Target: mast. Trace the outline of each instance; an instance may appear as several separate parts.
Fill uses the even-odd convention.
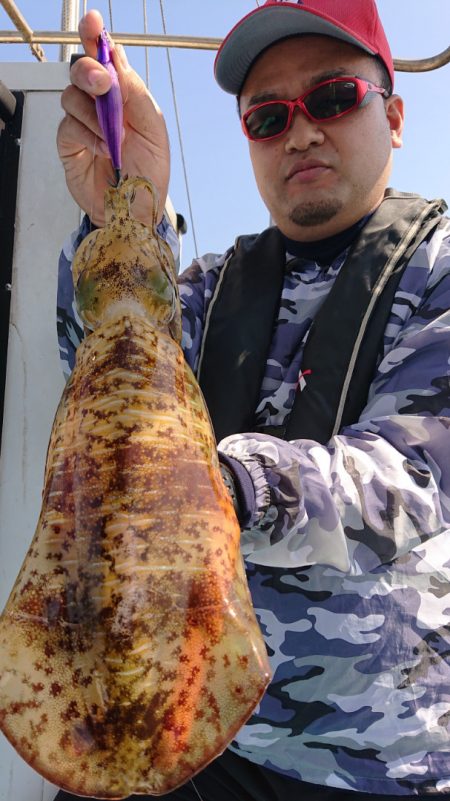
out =
[[[63,32],[70,31],[76,31],[78,27],[79,15],[79,0],[62,0],[61,23],[61,29]],[[77,44],[61,44],[60,49],[60,61],[70,61],[72,54],[77,53],[79,49]]]

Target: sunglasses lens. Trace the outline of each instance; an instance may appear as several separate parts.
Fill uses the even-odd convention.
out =
[[[254,140],[263,140],[281,134],[285,129],[287,125],[289,110],[287,106],[281,103],[274,102],[256,108],[246,119],[245,124],[249,137]]]
[[[358,96],[356,84],[352,81],[336,81],[331,82],[312,90],[304,99],[304,104],[311,116],[318,120],[325,120],[334,117],[350,110],[357,105]]]

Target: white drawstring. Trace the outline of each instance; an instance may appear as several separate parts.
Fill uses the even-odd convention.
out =
[[[190,780],[198,797],[201,800],[199,801],[203,801],[202,797],[199,792],[195,784],[194,783],[193,779]]]

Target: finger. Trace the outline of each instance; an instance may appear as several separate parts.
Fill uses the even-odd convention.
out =
[[[65,112],[73,118],[79,120],[82,124],[96,135],[103,138],[101,129],[99,124],[94,101],[85,92],[74,86],[68,86],[63,92],[61,96],[61,105]]]
[[[112,59],[117,72],[123,100],[125,113],[127,122],[135,129],[143,133],[154,124],[156,116],[160,114],[160,110],[156,102],[149,92],[145,83],[135,70],[129,65],[124,48],[116,43],[112,51]]]
[[[125,50],[122,45],[116,43],[110,40],[111,46],[111,55],[112,61],[117,73],[122,96],[123,104],[127,103],[129,94],[129,82],[134,74],[134,70],[130,67]]]
[[[155,144],[162,136],[165,137],[165,125],[162,113],[156,101],[148,90],[144,82],[136,74],[134,79],[130,80],[128,84],[129,88],[127,102],[125,107],[126,119],[127,123],[135,130],[142,134],[146,140]]]
[[[118,44],[111,40],[112,50],[112,57],[114,65],[116,69],[121,68],[125,70],[130,68],[129,62],[124,48],[122,45]]]
[[[111,78],[107,71],[98,61],[88,56],[75,60],[70,70],[70,76],[72,84],[83,91],[93,95],[102,95],[110,89],[111,85]]]
[[[80,38],[86,54],[94,58],[96,57],[97,49],[97,40],[104,26],[103,19],[100,13],[96,10],[91,10],[80,20],[79,29]]]

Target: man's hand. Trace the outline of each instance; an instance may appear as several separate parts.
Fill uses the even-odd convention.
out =
[[[104,210],[103,206],[104,190],[115,182],[114,173],[107,148],[97,119],[94,96],[106,93],[110,86],[110,78],[106,69],[96,61],[97,39],[103,27],[103,19],[98,11],[90,11],[81,20],[79,26],[80,37],[87,57],[76,60],[71,69],[71,85],[64,90],[61,103],[66,114],[59,127],[57,138],[58,151],[65,170],[68,188],[77,203],[89,216],[96,226],[104,225]],[[168,187],[170,164],[168,137],[162,113],[149,93],[145,84],[128,63],[124,49],[119,45],[115,45],[112,54],[112,60],[117,71],[124,104],[124,131],[122,145],[122,171],[124,175],[145,177],[151,179],[159,194],[159,220],[163,213]],[[139,196],[133,206],[133,215],[144,222],[148,221],[144,195],[141,202]]]

